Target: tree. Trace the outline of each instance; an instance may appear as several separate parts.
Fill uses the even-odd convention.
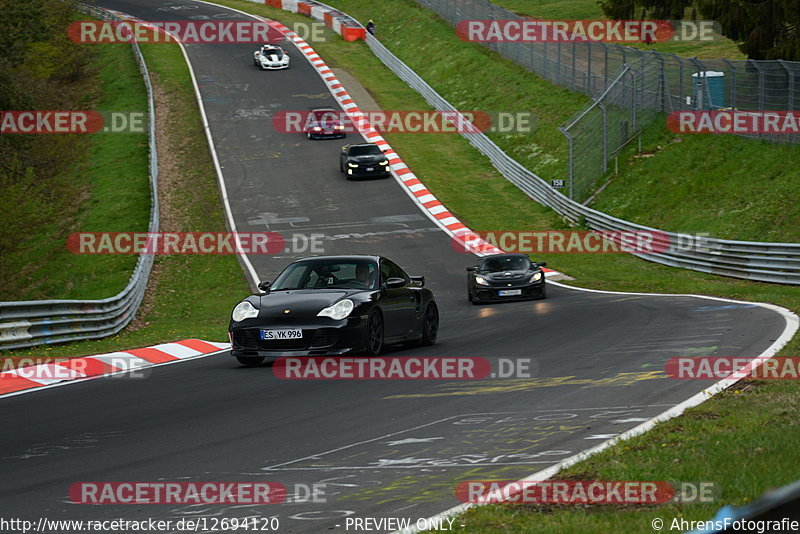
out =
[[[739,49],[751,59],[771,59],[800,60],[800,45],[797,41],[800,37],[800,6],[796,0],[705,0],[698,3],[699,11],[702,16],[714,19],[719,23],[723,34],[733,40],[740,42]]]
[[[719,24],[722,34],[739,43],[739,49],[751,59],[771,59],[800,60],[800,2],[796,0],[601,0],[599,4],[608,18],[617,19],[665,19],[676,20],[683,19],[689,7],[703,17],[715,20]]]

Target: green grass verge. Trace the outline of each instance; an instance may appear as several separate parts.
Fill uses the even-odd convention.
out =
[[[35,235],[24,237],[27,245],[12,257],[11,279],[0,290],[0,300],[79,299],[101,299],[115,295],[127,285],[137,260],[135,256],[111,255],[76,255],[66,249],[66,238],[71,232],[147,231],[150,211],[150,198],[147,137],[146,133],[95,133],[86,140],[89,146],[85,159],[75,164],[70,179],[80,184],[81,196],[73,199],[73,205],[65,206],[60,216]],[[96,47],[94,66],[97,70],[97,96],[90,104],[99,111],[147,112],[147,100],[145,88],[128,44],[111,44]]]
[[[110,352],[188,338],[225,341],[230,310],[249,290],[242,271],[235,256],[178,255],[157,257],[145,302],[134,323],[119,334],[105,339],[3,352],[3,356],[16,358],[33,356],[68,357]],[[162,225],[162,231],[226,231],[215,173],[201,122],[188,70],[179,47],[173,44],[149,44],[141,47],[157,88],[157,113],[168,114],[163,121],[166,131],[158,138],[162,166],[160,180],[170,180],[168,226]],[[113,69],[123,78],[130,74],[129,83],[141,83],[141,76],[131,57],[128,63],[113,65]],[[116,226],[110,229],[130,229],[130,216],[133,209],[120,200],[115,216]],[[138,174],[124,168],[118,171],[118,181],[130,180]],[[62,276],[53,269],[42,276]],[[113,187],[109,186],[109,195],[114,197]],[[124,158],[126,153],[122,150],[119,157]],[[131,48],[125,44],[129,57]],[[149,209],[149,189],[146,203]],[[106,230],[108,225],[96,228]]]
[[[572,20],[607,19],[604,14],[597,0],[493,0],[492,3],[520,15],[536,19],[551,20]],[[725,58],[735,60],[746,59],[745,55],[739,50],[735,42],[715,32],[713,41],[667,41],[650,45],[643,43],[636,43],[629,45],[642,50],[653,50],[658,52],[675,54],[684,57],[697,57],[703,59]],[[687,20],[691,20],[695,16],[690,11]]]

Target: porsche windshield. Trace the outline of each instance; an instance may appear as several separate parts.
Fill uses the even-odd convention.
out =
[[[308,289],[375,289],[377,282],[377,269],[374,263],[364,260],[320,260],[299,262],[291,265],[282,272],[271,286],[270,291]]]
[[[340,122],[335,112],[331,110],[332,111],[317,111],[312,114],[314,118],[316,123],[322,124],[326,126],[331,126],[338,125]]]
[[[520,270],[527,270],[531,268],[531,263],[528,258],[521,256],[512,256],[510,257],[505,257],[487,258],[482,262],[481,267],[482,271],[494,272]]]
[[[349,155],[352,156],[379,155],[382,155],[383,153],[380,148],[376,145],[359,145],[355,146],[352,146],[349,151]]]

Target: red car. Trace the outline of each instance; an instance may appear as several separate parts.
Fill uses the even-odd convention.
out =
[[[317,108],[310,111],[306,121],[305,132],[309,140],[327,138],[342,138],[346,137],[345,127],[338,112],[332,108]]]

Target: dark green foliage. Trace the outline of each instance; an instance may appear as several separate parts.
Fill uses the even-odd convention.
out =
[[[800,57],[800,2],[796,0],[602,0],[598,2],[606,16],[615,19],[682,19],[686,16],[696,17],[697,15],[718,21],[723,35],[739,43],[739,49],[751,59],[763,60],[778,59],[799,61]]]
[[[68,3],[55,0],[0,0],[0,84],[0,110],[65,110],[86,109],[92,96],[91,50],[68,40],[67,27],[77,16]],[[3,217],[0,226],[0,274],[7,274],[8,265],[2,260],[25,245],[26,239],[53,218],[66,214],[76,208],[75,197],[79,197],[80,185],[62,175],[65,169],[81,158],[88,145],[88,139],[79,135],[37,135],[1,134],[0,139],[0,213]]]

